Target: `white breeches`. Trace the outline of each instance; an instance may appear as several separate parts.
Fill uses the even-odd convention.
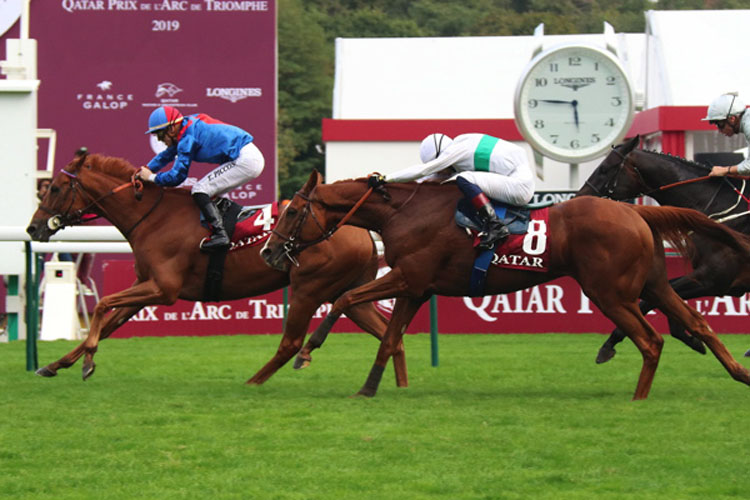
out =
[[[264,156],[254,143],[249,143],[240,150],[240,155],[234,160],[220,165],[206,175],[195,184],[190,192],[194,193],[204,193],[212,197],[224,194],[232,189],[258,177],[262,173],[265,163]]]
[[[479,171],[463,171],[457,175],[477,185],[489,198],[515,205],[524,205],[530,202],[533,197],[535,185],[533,174],[531,169],[526,168],[524,169],[519,169],[509,176],[504,175],[491,172]]]

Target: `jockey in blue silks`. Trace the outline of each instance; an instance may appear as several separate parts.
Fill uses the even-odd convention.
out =
[[[175,108],[170,106],[161,106],[152,112],[149,119],[147,134],[153,134],[168,147],[137,171],[137,177],[162,186],[177,186],[187,178],[190,165],[194,161],[219,165],[196,183],[191,190],[193,199],[212,228],[211,238],[201,242],[201,250],[208,251],[227,248],[230,242],[221,217],[211,198],[225,193],[257,177],[262,173],[265,163],[263,155],[253,142],[253,136],[238,127],[223,123],[205,114],[196,114],[185,117]],[[162,168],[175,161],[170,170],[158,173]]]

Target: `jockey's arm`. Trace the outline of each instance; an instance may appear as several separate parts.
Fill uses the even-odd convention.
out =
[[[462,148],[457,148],[449,147],[437,158],[426,163],[414,165],[393,173],[386,175],[386,182],[408,182],[433,174],[453,165],[464,158],[466,151]]]

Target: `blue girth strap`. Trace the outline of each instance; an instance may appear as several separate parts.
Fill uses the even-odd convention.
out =
[[[492,260],[497,244],[497,242],[493,248],[482,252],[478,255],[474,262],[470,278],[470,296],[484,296],[486,277],[487,272]],[[506,214],[506,206],[495,206],[495,210],[499,218],[503,220]]]

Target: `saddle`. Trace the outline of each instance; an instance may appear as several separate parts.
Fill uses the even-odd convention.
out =
[[[215,203],[223,220],[225,229],[232,245],[227,250],[209,253],[209,261],[206,274],[203,297],[203,301],[220,301],[223,279],[224,262],[228,253],[244,247],[257,245],[264,242],[269,237],[278,219],[278,203],[266,205],[244,207],[226,198],[219,198]],[[208,224],[201,213],[201,224],[208,229]]]
[[[532,220],[544,221],[544,230],[547,230],[547,208],[554,203],[549,202],[520,206],[515,206],[494,200],[491,200],[497,216],[508,228],[511,235],[494,249],[481,252],[476,258],[472,268],[470,280],[470,296],[483,296],[486,278],[490,264],[505,268],[543,272],[547,270],[546,263],[547,247],[542,254],[528,255],[523,247],[523,240],[529,229],[529,225]],[[481,229],[481,223],[476,215],[476,211],[468,200],[462,198],[458,203],[455,215],[456,224],[474,236],[475,244],[478,240],[477,234]]]
[[[508,228],[511,234],[526,234],[532,211],[551,206],[553,202],[543,202],[535,204],[529,204],[522,206],[517,206],[508,204],[495,200],[491,200],[494,209],[498,217]],[[463,198],[459,200],[455,214],[455,220],[457,225],[468,230],[478,232],[481,230],[481,224],[475,210],[468,199]]]

